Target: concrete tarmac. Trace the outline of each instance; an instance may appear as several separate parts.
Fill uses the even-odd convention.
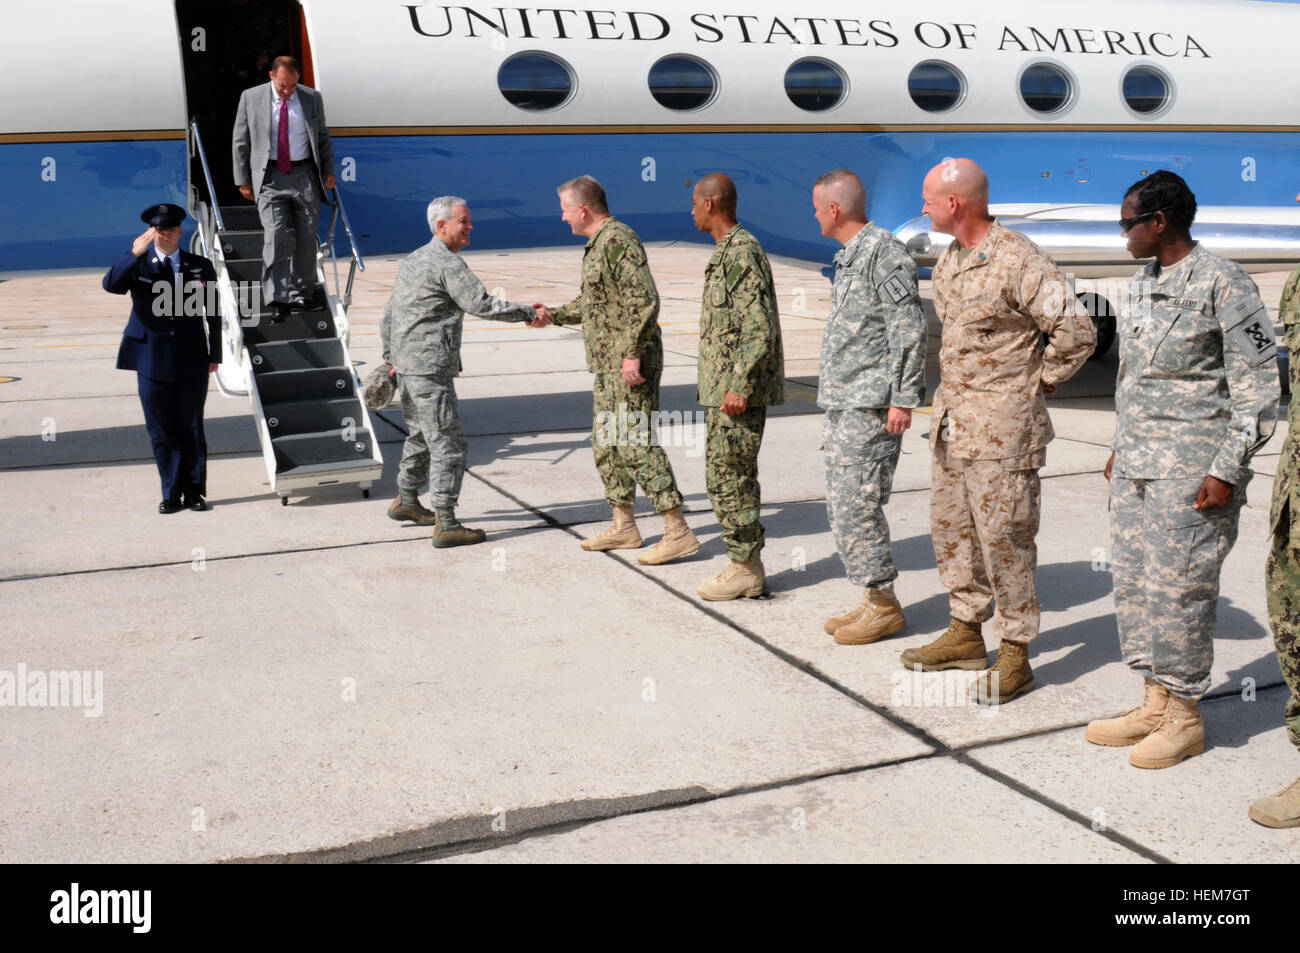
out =
[[[695,587],[726,564],[704,485],[703,416],[694,394],[701,281],[712,245],[674,243],[647,249],[663,300],[665,443],[703,547],[695,557],[663,567],[640,567],[635,552],[584,553],[577,542],[602,532],[609,514],[591,456],[591,384],[578,331],[466,320],[459,392],[471,457],[458,515],[489,533],[483,545],[435,551],[428,530],[387,520],[405,428],[395,405],[375,423],[386,466],[368,501],[352,486],[321,487],[282,506],[269,488],[248,403],[209,394],[209,512],[158,516],[158,481],[131,375],[112,368],[128,304],[100,290],[101,271],[9,276],[0,285],[0,504],[7,542],[0,554],[0,673],[89,672],[79,706],[22,697],[0,709],[0,862],[285,860],[975,862],[1297,862],[1300,831],[1269,831],[1246,818],[1249,802],[1292,781],[1300,764],[1281,723],[1285,696],[1268,629],[1263,581],[1269,499],[1286,422],[1258,457],[1237,545],[1224,567],[1205,753],[1163,772],[1130,768],[1126,750],[1089,746],[1081,726],[1139,703],[1142,684],[1120,663],[1110,590],[1106,481],[1101,476],[1113,425],[1114,348],[1048,400],[1058,437],[1048,450],[1039,545],[1042,634],[1032,650],[1037,689],[996,710],[966,704],[970,673],[908,674],[898,653],[931,640],[949,621],[929,536],[928,413],[914,415],[888,508],[908,628],[873,646],[836,646],[821,624],[861,600],[846,578],[827,527],[816,382],[830,284],[811,263],[773,260],[786,349],[788,403],[772,411],[760,459],[769,592],[763,599],[707,604]],[[484,283],[514,300],[560,304],[576,294],[582,244],[523,252],[463,252]],[[357,280],[351,346],[362,375],[381,358],[377,327],[398,259],[373,259]],[[662,530],[643,498],[637,512],[648,546]],[[1256,276],[1274,310],[1285,274]],[[928,387],[937,384],[938,323],[932,320]]]

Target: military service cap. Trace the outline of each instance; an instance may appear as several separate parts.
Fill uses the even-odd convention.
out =
[[[186,210],[180,206],[168,203],[160,203],[146,208],[141,214],[141,220],[152,227],[168,229],[180,226],[187,216]]]

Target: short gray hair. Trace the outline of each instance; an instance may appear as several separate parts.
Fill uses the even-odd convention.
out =
[[[435,198],[431,201],[427,209],[427,218],[431,233],[436,234],[437,230],[436,226],[438,221],[450,221],[452,217],[452,208],[459,206],[467,206],[466,200],[456,196],[446,195]]]
[[[866,220],[866,190],[857,174],[850,170],[842,168],[830,171],[818,177],[814,184],[814,188],[821,187],[823,196],[826,201],[838,205],[845,216],[854,219],[859,217]]]
[[[563,183],[557,189],[557,193],[562,196],[568,194],[576,204],[587,206],[591,212],[597,215],[608,215],[609,211],[605,190],[595,178],[589,175],[583,175]]]

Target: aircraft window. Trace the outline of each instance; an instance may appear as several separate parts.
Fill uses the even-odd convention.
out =
[[[655,100],[667,108],[675,110],[693,110],[707,105],[715,96],[718,82],[712,68],[695,57],[679,54],[664,56],[651,67],[648,79],[650,91]]]
[[[822,111],[830,109],[839,104],[845,95],[846,79],[838,67],[826,60],[815,58],[804,58],[793,63],[785,73],[785,90],[790,100],[799,108],[810,111]]]
[[[1068,105],[1073,97],[1074,89],[1073,83],[1068,73],[1063,69],[1055,65],[1046,63],[1038,63],[1030,66],[1021,73],[1019,84],[1021,96],[1026,105],[1033,111],[1045,114],[1059,112]]]
[[[908,75],[908,91],[914,103],[927,112],[944,112],[957,106],[964,97],[966,88],[964,76],[951,65],[937,61],[925,61],[914,67]]]
[[[1144,115],[1150,115],[1160,111],[1170,100],[1171,92],[1171,84],[1165,74],[1150,66],[1139,65],[1132,68],[1124,75],[1122,89],[1125,102],[1134,112]]]
[[[575,84],[573,73],[566,63],[553,55],[539,52],[523,52],[510,57],[501,66],[498,72],[498,85],[504,97],[511,103],[519,108],[536,111],[555,109],[569,100]]]

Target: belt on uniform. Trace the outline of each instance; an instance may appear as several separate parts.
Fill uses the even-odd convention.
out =
[[[313,161],[309,158],[298,160],[292,160],[290,163],[291,167],[298,167],[309,164]],[[272,159],[268,161],[267,168],[268,171],[277,170],[277,160]]]

